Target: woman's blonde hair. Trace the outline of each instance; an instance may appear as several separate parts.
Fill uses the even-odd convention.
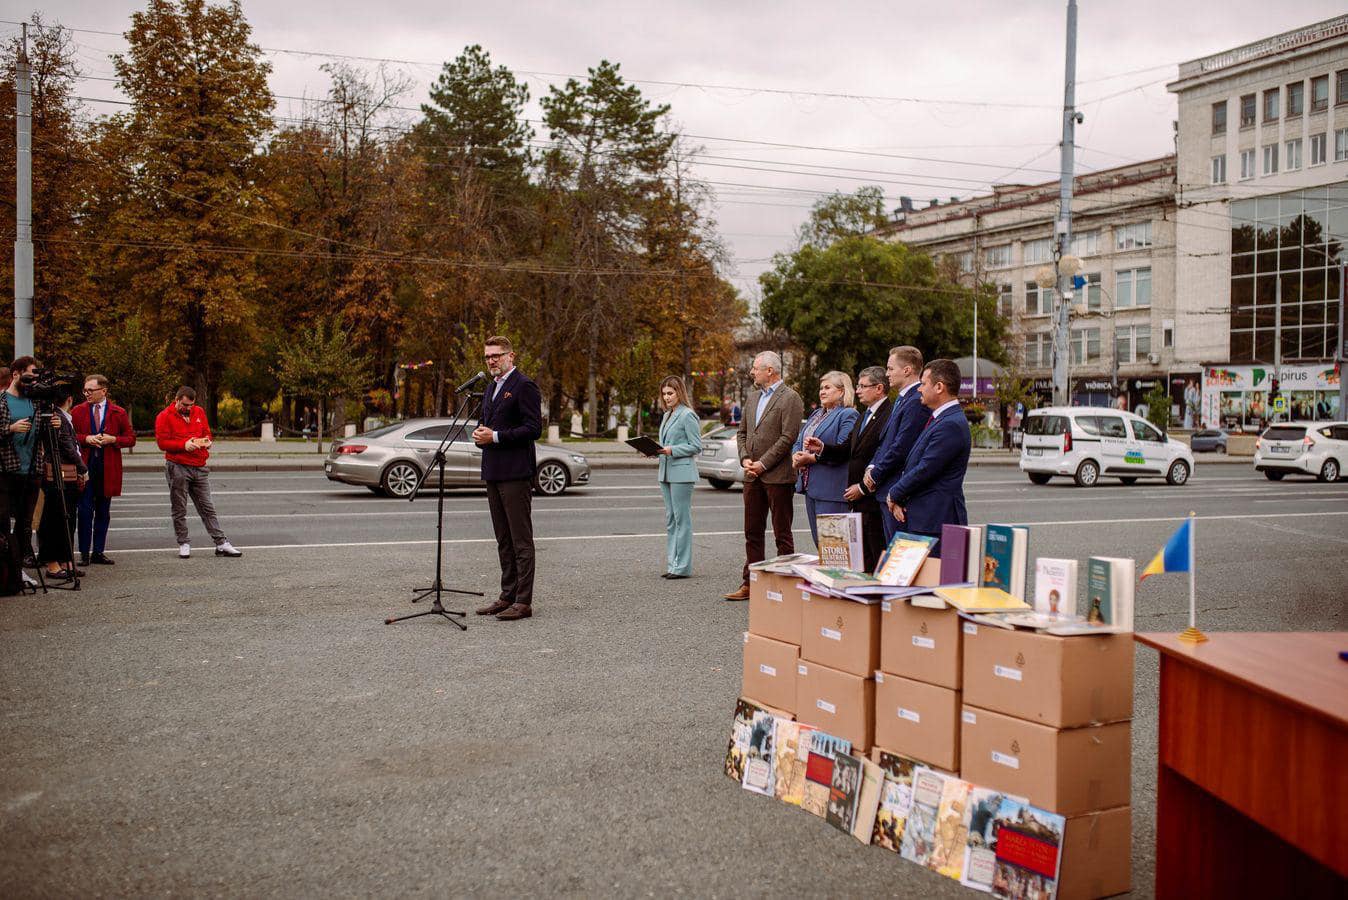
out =
[[[671,387],[675,392],[677,403],[691,408],[685,383],[681,376],[671,375],[664,378],[659,385],[661,393],[666,386]]]
[[[839,371],[831,371],[821,376],[820,383],[829,383],[843,391],[842,408],[853,407],[855,400],[855,394],[852,380],[849,374]]]

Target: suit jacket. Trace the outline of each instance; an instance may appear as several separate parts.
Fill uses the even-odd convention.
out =
[[[97,431],[93,428],[91,403],[83,402],[73,407],[70,414],[83,459],[92,471],[101,455],[103,470],[103,493],[105,497],[120,496],[122,488],[122,449],[135,446],[136,440],[130,417],[126,410],[108,400],[103,423]],[[92,433],[102,433],[114,435],[117,441],[102,448],[101,453],[95,453],[95,448],[88,445],[86,439]]]
[[[876,497],[886,497],[903,473],[906,463],[912,449],[930,417],[930,410],[922,405],[918,386],[914,385],[906,393],[895,400],[893,410],[887,424],[885,437],[872,462],[872,477],[877,487]]]
[[[967,420],[959,406],[948,409],[933,421],[929,428],[925,428],[907,459],[903,475],[888,494],[899,506],[904,507],[906,519],[902,530],[931,535],[939,535],[944,524],[967,524],[968,520],[962,486],[971,452],[971,431]]]
[[[479,423],[496,431],[497,441],[482,447],[481,476],[484,481],[501,481],[533,479],[536,467],[536,441],[542,433],[541,395],[537,385],[516,368],[506,378],[497,396],[493,398],[497,385],[493,382],[486,385]]]
[[[761,421],[757,418],[757,407],[761,391],[755,390],[750,392],[746,401],[737,437],[738,454],[741,460],[747,458],[763,463],[765,470],[758,480],[771,484],[789,484],[795,480],[795,474],[790,464],[790,452],[799,433],[803,414],[803,403],[799,395],[783,381],[776,389],[766,404]]]
[[[821,462],[830,463],[847,462],[847,483],[860,485],[863,496],[850,507],[855,511],[874,511],[879,509],[874,493],[866,490],[862,480],[865,470],[881,444],[893,407],[893,401],[886,397],[877,408],[869,423],[865,421],[866,411],[859,412],[860,419],[844,443],[830,443],[826,441],[820,456]]]
[[[674,483],[696,483],[699,479],[695,459],[702,449],[699,421],[695,412],[686,405],[681,405],[666,413],[659,429],[659,443],[670,448],[671,455],[660,455],[658,481]]]
[[[846,488],[847,468],[844,462],[824,462],[821,457],[820,462],[808,466],[808,481],[804,475],[804,470],[800,470],[796,480],[796,491],[814,499],[842,502],[842,495]],[[858,412],[852,407],[840,407],[827,412],[814,432],[814,436],[826,443],[844,443],[848,440],[858,421]],[[793,446],[793,452],[802,450],[805,430],[803,426]]]

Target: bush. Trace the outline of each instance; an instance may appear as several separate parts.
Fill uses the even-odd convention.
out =
[[[995,427],[979,424],[974,424],[970,426],[973,447],[998,448],[1002,447],[1003,439],[1001,430]]]
[[[224,391],[218,401],[216,428],[221,431],[239,431],[246,427],[247,423],[242,400]]]

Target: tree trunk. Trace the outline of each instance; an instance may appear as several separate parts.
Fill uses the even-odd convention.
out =
[[[317,431],[317,452],[321,455],[323,452],[323,439],[325,430],[326,418],[326,398],[320,395],[317,402],[318,416]]]

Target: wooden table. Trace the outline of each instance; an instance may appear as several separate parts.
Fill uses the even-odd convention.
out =
[[[1187,644],[1171,634],[1137,634],[1135,640],[1160,651],[1159,765],[1157,793],[1156,897],[1161,898],[1236,897],[1348,897],[1348,664],[1337,655],[1348,648],[1348,633],[1315,633],[1212,633],[1207,643]]]

